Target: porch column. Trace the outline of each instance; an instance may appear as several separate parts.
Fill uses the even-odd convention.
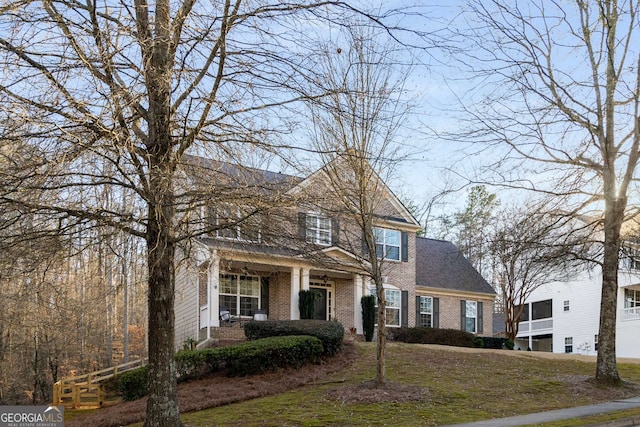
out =
[[[354,325],[352,325],[356,328],[357,334],[363,334],[362,315],[361,299],[363,295],[364,289],[364,283],[363,279],[361,275],[353,274],[353,292],[354,296],[353,309],[354,315],[353,319]]]
[[[299,313],[298,304],[299,300],[300,280],[300,267],[293,267],[291,270],[291,291],[290,320],[299,320]]]
[[[301,290],[309,290],[310,288],[310,270],[307,268],[303,268],[302,270],[301,285]]]
[[[213,250],[212,253],[209,268],[209,284],[208,295],[209,317],[209,325],[215,327],[220,327],[219,316],[219,288],[220,266],[220,260],[217,254],[217,250]],[[210,327],[207,330],[207,338],[210,338]]]

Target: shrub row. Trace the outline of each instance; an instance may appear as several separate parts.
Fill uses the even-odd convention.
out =
[[[278,320],[276,321],[250,321],[244,325],[244,332],[248,340],[253,340],[277,336],[302,335],[307,335],[317,337],[322,343],[325,355],[332,356],[341,350],[344,337],[344,328],[342,324],[338,322],[315,320]]]
[[[421,327],[409,328],[411,327],[402,327],[400,328],[389,328],[390,338],[393,340],[409,343],[435,344],[464,347],[473,347],[475,335],[464,331],[452,329],[445,329]]]
[[[298,368],[308,361],[317,363],[323,353],[322,342],[316,337],[301,335],[297,336],[287,336],[271,337],[247,342],[237,346],[226,347],[220,348],[223,352],[227,375],[232,376],[242,376],[262,373],[268,370],[276,370],[281,367],[294,367]]]
[[[477,337],[482,339],[482,344],[480,347],[484,348],[495,349],[507,349],[512,350],[514,346],[513,341],[507,338],[495,337]]]
[[[299,367],[309,361],[317,363],[323,352],[322,342],[318,338],[310,336],[280,336],[266,338],[247,342],[233,346],[213,348],[202,350],[187,350],[179,351],[176,355],[176,363],[179,380],[198,377],[225,367],[228,376],[240,376],[257,374],[283,367]],[[148,366],[122,373],[119,377],[119,388],[124,400],[134,400],[144,396],[148,393]]]

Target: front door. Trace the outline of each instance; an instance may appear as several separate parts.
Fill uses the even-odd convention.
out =
[[[327,289],[321,288],[315,288],[311,290],[315,293],[314,306],[314,314],[313,319],[320,320],[327,320]]]
[[[316,294],[314,302],[314,314],[313,319],[320,320],[333,320],[333,283],[312,282],[310,285],[310,289]]]

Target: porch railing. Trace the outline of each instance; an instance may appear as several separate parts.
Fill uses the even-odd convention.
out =
[[[104,406],[105,394],[101,386],[103,382],[114,377],[119,374],[146,365],[146,359],[139,359],[134,361],[98,371],[93,372],[79,376],[65,378],[56,382],[53,386],[53,406],[64,406],[67,408],[96,408]]]
[[[634,307],[630,308],[627,308],[623,309],[620,317],[621,321],[623,321],[640,320],[640,307]]]
[[[546,318],[542,319],[530,321],[524,321],[519,323],[518,335],[525,333],[529,334],[530,333],[538,332],[544,330],[553,329],[553,318]]]

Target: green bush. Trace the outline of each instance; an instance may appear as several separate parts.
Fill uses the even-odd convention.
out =
[[[308,361],[317,363],[323,352],[322,342],[318,338],[310,336],[276,336],[247,342],[234,346],[220,348],[225,362],[227,376],[243,376],[262,373],[270,370],[274,371],[282,367],[294,367],[298,368]]]
[[[296,335],[305,335],[317,337],[322,343],[325,355],[333,355],[341,350],[344,337],[344,328],[342,324],[338,322],[306,319],[307,320],[251,321],[244,325],[244,332],[248,340],[255,340],[270,337]]]
[[[179,351],[176,355],[176,367],[179,380],[202,377],[210,373],[218,371],[224,361],[224,356],[220,348],[211,348],[202,350],[187,350]]]
[[[362,313],[363,323],[363,330],[365,341],[370,342],[373,340],[374,331],[375,325],[375,300],[377,298],[373,295],[368,295],[361,298]]]
[[[390,337],[393,340],[409,343],[435,344],[464,347],[474,347],[474,335],[464,331],[452,329],[445,329],[421,327],[409,328],[411,327],[402,327],[400,328],[391,328],[387,329]]]
[[[498,349],[502,349],[504,348],[512,350],[513,348],[513,341],[506,338],[498,337],[483,337],[484,344],[484,348]]]
[[[179,351],[176,355],[176,365],[179,380],[198,378],[224,368],[228,376],[242,376],[256,374],[285,367],[294,367],[298,368],[307,362],[317,363],[324,352],[324,348],[320,339],[312,336],[276,336],[247,342],[233,346],[194,350]],[[148,366],[122,373],[118,378],[118,386],[124,401],[135,400],[148,394]]]
[[[148,394],[149,387],[148,382],[149,370],[147,365],[139,368],[122,373],[119,377],[118,383],[120,392],[121,392],[123,400],[130,401],[138,399]]]
[[[475,337],[474,340],[474,347],[479,348],[484,348],[484,341],[482,337]]]

